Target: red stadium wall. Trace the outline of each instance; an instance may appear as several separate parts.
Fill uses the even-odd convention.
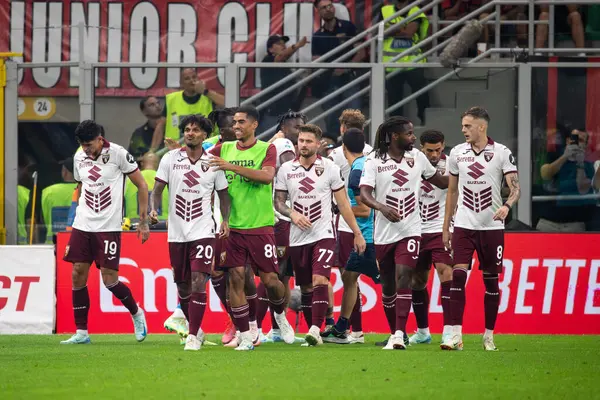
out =
[[[600,235],[576,234],[509,233],[506,237],[504,272],[500,280],[501,296],[500,312],[496,332],[501,333],[532,334],[600,334],[600,252],[598,248]],[[145,309],[150,333],[163,333],[162,323],[176,307],[177,297],[169,264],[166,233],[153,233],[148,243],[141,245],[134,233],[123,233],[120,276],[131,288],[140,305]],[[91,300],[89,330],[93,333],[132,333],[131,317],[110,292],[102,287],[99,271],[93,269],[88,284]],[[57,254],[57,333],[73,332],[75,328],[72,313],[71,290],[71,265],[62,261],[70,233],[62,233],[58,235]],[[363,327],[365,331],[387,333],[387,324],[382,310],[380,286],[366,278],[362,280],[363,306]],[[467,288],[467,304],[464,330],[467,334],[483,332],[483,286],[480,272],[476,268],[469,277]],[[204,317],[203,328],[206,332],[221,332],[225,326],[226,316],[220,305],[218,297],[211,292],[208,299],[209,306]],[[442,317],[439,299],[439,283],[430,278],[429,287],[433,291],[430,309],[430,325],[433,332],[441,332]],[[334,274],[333,279],[337,311],[341,300],[342,288],[338,275]],[[411,333],[415,328],[414,318],[410,316],[408,329]],[[302,320],[300,331],[305,332],[307,328]],[[291,312],[287,315],[293,322],[295,313]]]

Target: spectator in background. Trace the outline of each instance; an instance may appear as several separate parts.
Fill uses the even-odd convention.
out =
[[[556,194],[563,195],[578,195],[593,194],[595,190],[600,189],[600,174],[595,174],[593,163],[585,160],[588,135],[585,131],[573,130],[570,134],[566,132],[564,152],[551,153],[548,155],[549,163],[542,165],[541,170],[541,175],[544,180],[551,181],[555,189]],[[578,232],[586,230],[586,226],[592,219],[596,210],[596,199],[578,199],[576,200],[557,200],[554,208],[540,218],[536,227],[539,231],[564,232]]]
[[[512,36],[516,37],[517,42],[520,47],[528,47],[528,27],[524,23],[519,25],[501,25],[501,39],[505,39]],[[501,5],[501,15],[500,19],[503,21],[511,21],[515,20],[519,21],[523,21],[527,20],[526,9],[524,5]],[[491,43],[495,45],[495,25],[491,24],[484,25],[483,37],[482,39],[484,43],[489,44]],[[492,7],[489,12],[485,12],[479,15],[479,19],[482,19],[488,16],[492,12],[496,10]],[[485,0],[484,3],[487,3],[491,0]]]
[[[336,18],[334,5],[331,0],[314,0],[314,7],[318,10],[321,21],[321,28],[313,33],[312,44],[312,52],[313,60],[329,52],[342,44],[357,35],[357,28],[352,22]],[[352,81],[356,76],[355,71],[348,69],[328,69],[312,82],[311,86],[313,95],[319,99],[324,97]],[[323,110],[327,110],[340,103],[360,90],[360,85],[355,85],[322,105]],[[326,118],[326,132],[339,132],[338,112],[332,112]],[[346,48],[336,52],[331,56],[327,57],[326,62],[331,62],[349,52],[351,48]],[[364,60],[366,54],[364,48],[354,54],[349,62],[360,62]],[[344,104],[346,108],[361,109],[360,97]],[[355,47],[361,43],[356,43]]]
[[[149,196],[154,187],[156,174],[160,160],[158,156],[152,152],[147,152],[142,158],[140,165],[141,175],[147,183]],[[139,219],[138,200],[138,188],[129,180],[126,181],[124,196],[125,202],[125,217],[131,219]],[[161,204],[156,205],[156,209],[159,216],[159,220],[167,220],[168,210],[168,191],[166,188],[163,192]]]
[[[162,116],[163,107],[157,98],[153,96],[147,96],[140,100],[139,106],[142,113],[147,120],[144,124],[136,129],[131,136],[128,150],[131,155],[139,162],[142,156],[150,150],[155,129]]]
[[[486,1],[484,0],[443,0],[441,5],[443,12],[443,19],[452,21],[457,20],[481,7]]]
[[[73,157],[70,157],[60,163],[62,165],[61,174],[63,182],[54,184],[45,188],[41,194],[41,203],[43,220],[46,226],[46,244],[54,244],[53,235],[58,232],[65,231],[67,226],[68,216],[72,200],[73,193],[77,186],[73,173],[74,164]]]
[[[383,45],[383,62],[390,63],[394,57],[422,41],[426,38],[429,27],[429,21],[425,14],[421,12],[420,8],[415,6],[410,9],[406,16],[399,16],[385,24],[385,31],[392,27],[391,31],[386,34]],[[387,83],[388,108],[404,99],[403,89],[405,82],[410,86],[413,93],[423,88],[426,84],[423,68],[386,68],[388,74],[399,70]],[[395,4],[383,6],[381,10],[381,16],[382,20],[390,17],[410,4],[410,0],[396,0]],[[418,117],[423,125],[425,124],[425,109],[429,107],[429,93],[424,93],[417,98]],[[423,49],[419,49],[409,55],[405,55],[394,62],[399,64],[412,62],[416,58],[421,55]],[[399,25],[404,19],[416,14],[417,18],[405,25]],[[403,107],[399,107],[392,115],[404,115]],[[417,62],[426,62],[425,57]]]
[[[278,120],[278,116],[285,113],[289,109],[294,111],[298,111],[304,99],[306,92],[306,88],[304,87],[299,90],[294,91],[272,103],[264,110],[261,113],[260,131],[264,131],[276,125]],[[268,38],[267,43],[267,55],[263,58],[262,62],[285,62],[299,49],[305,46],[308,42],[305,36],[299,42],[288,47],[286,44],[289,40],[288,36],[273,35]],[[260,73],[262,89],[266,89],[291,74],[292,68],[261,68]],[[263,102],[279,93],[295,83],[294,79],[293,81],[281,86],[270,95],[263,98]]]
[[[567,33],[569,29],[576,48],[585,48],[584,22],[580,10],[580,6],[572,4],[561,6],[555,6],[555,33]],[[549,27],[545,24],[537,24],[536,29],[535,48],[544,48],[548,39]],[[540,12],[537,20],[548,21],[549,17],[549,5],[540,5]],[[584,53],[580,53],[579,56],[584,56]]]
[[[221,94],[206,88],[205,82],[198,77],[194,68],[186,68],[182,70],[180,78],[180,85],[183,90],[167,94],[161,118],[158,122],[153,135],[150,151],[156,151],[161,145],[165,138],[178,140],[183,136],[178,127],[180,123],[187,115],[201,115],[206,117],[212,112],[215,107],[223,107],[225,102],[224,96]]]
[[[323,136],[321,141],[321,145],[319,149],[319,154],[323,157],[329,157],[334,148],[338,147],[337,139],[338,138],[333,135],[335,134],[328,133]]]

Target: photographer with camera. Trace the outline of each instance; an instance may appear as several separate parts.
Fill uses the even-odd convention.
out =
[[[551,181],[557,195],[585,195],[592,194],[600,188],[600,174],[595,174],[593,162],[586,160],[586,150],[588,142],[588,133],[582,130],[573,129],[570,132],[563,130],[565,146],[563,154],[558,153],[549,153],[548,157],[551,162],[541,166],[541,177],[547,181]],[[557,200],[554,209],[540,219],[537,225],[537,230],[551,232],[578,232],[589,230],[595,211],[596,199],[588,198],[569,200]]]

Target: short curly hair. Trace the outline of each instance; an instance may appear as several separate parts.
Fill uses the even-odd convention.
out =
[[[365,117],[360,110],[356,109],[345,109],[339,118],[340,125],[344,125],[347,129],[354,128],[363,130],[366,121]]]

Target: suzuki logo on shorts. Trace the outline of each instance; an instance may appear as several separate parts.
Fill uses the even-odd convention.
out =
[[[186,178],[182,181],[191,188],[199,184],[199,181],[196,179],[201,177],[193,170],[192,170],[182,175]]]
[[[401,187],[402,186],[408,182],[408,179],[405,177],[409,174],[404,171],[400,169],[398,169],[392,176],[397,179],[392,180],[394,183]]]
[[[475,163],[468,166],[468,169],[471,171],[467,174],[470,176],[474,179],[476,180],[483,176],[484,174],[483,169],[485,168],[480,163],[476,162]]]
[[[430,193],[435,190],[435,189],[431,183],[428,181],[424,180],[422,181],[421,190],[424,191],[426,193]]]
[[[306,194],[307,194],[313,190],[315,188],[311,185],[315,183],[311,178],[307,177],[306,177],[299,182],[299,186],[300,184],[299,190]]]
[[[100,179],[101,175],[100,173],[101,169],[97,166],[95,166],[89,170],[89,179],[93,181],[93,182],[97,182]]]

